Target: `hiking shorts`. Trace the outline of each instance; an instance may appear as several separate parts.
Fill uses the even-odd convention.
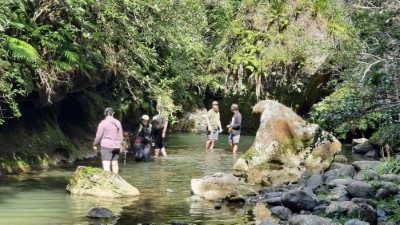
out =
[[[101,147],[101,157],[102,161],[117,161],[119,158],[120,149],[116,149],[110,148]]]
[[[208,140],[218,140],[218,133],[216,128],[213,132],[208,131],[207,134]]]
[[[238,144],[240,139],[240,134],[236,135],[232,134],[230,134],[228,138],[228,142],[231,144]]]

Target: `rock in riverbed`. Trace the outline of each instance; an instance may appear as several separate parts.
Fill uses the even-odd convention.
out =
[[[127,182],[121,177],[119,175],[109,171],[105,171],[99,168],[96,168],[79,166],[71,178],[66,190],[72,194],[79,195],[88,195],[100,197],[117,197],[115,198],[139,196],[139,190]]]

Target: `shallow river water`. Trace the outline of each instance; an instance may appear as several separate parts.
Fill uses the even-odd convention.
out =
[[[231,172],[236,159],[249,148],[255,137],[242,135],[237,156],[233,156],[228,149],[227,136],[222,134],[213,151],[204,151],[205,135],[189,134],[172,134],[167,137],[165,143],[169,157],[153,159],[147,163],[136,163],[133,159],[133,152],[128,153],[125,164],[122,156],[120,160],[120,175],[130,183],[139,189],[141,193],[140,197],[132,199],[104,199],[89,197],[72,196],[66,193],[65,188],[72,174],[78,165],[90,165],[100,167],[100,159],[75,163],[43,171],[1,177],[0,184],[0,225],[18,225],[33,224],[38,225],[55,224],[89,224],[93,222],[85,218],[85,214],[93,207],[107,207],[120,215],[117,224],[170,224],[173,219],[198,224],[235,224],[248,214],[248,207],[242,207],[238,205],[223,205],[222,210],[215,210],[213,202],[204,201],[192,202],[187,199],[191,196],[190,179],[199,178],[217,172]]]

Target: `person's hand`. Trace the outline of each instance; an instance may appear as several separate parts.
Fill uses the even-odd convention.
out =
[[[166,134],[164,133],[162,133],[162,138],[165,138]]]
[[[93,146],[93,150],[96,151],[97,149],[97,147],[95,146]]]
[[[155,145],[155,143],[150,144],[154,147]]]
[[[228,128],[229,128],[232,126],[230,125],[225,126]]]

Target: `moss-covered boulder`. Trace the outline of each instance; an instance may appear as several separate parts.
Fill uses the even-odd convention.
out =
[[[253,146],[234,164],[234,169],[246,173],[249,180],[258,183],[263,183],[267,185],[278,185],[285,182],[294,182],[298,180],[303,172],[328,168],[334,157],[341,149],[341,143],[334,137],[330,134],[320,129],[318,125],[308,123],[295,113],[289,108],[275,101],[270,100],[266,100],[260,102],[253,107],[253,113],[261,113],[260,124]]]
[[[96,168],[79,166],[74,173],[72,179],[71,177],[70,182],[65,189],[72,194],[79,195],[88,195],[102,197],[112,197],[117,198],[139,196],[139,190],[127,182],[121,177],[119,175],[109,171],[105,171],[99,168]]]

